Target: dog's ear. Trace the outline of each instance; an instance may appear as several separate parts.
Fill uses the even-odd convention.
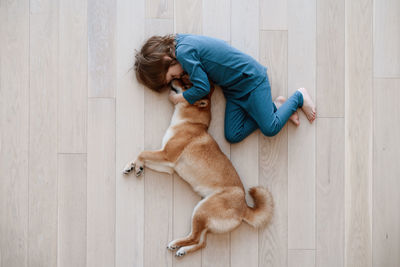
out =
[[[210,100],[208,99],[202,99],[200,100],[195,102],[194,105],[200,108],[205,108],[209,106],[209,104]]]

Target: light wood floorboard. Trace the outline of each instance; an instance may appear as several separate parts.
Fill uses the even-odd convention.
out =
[[[289,250],[288,257],[289,258],[288,265],[290,267],[304,267],[315,266],[315,251],[313,250]]]
[[[324,0],[320,0],[316,2],[317,10],[317,30],[317,41],[316,83],[317,88],[316,101],[318,105],[318,117],[344,117],[344,87],[345,81],[344,77],[345,73],[345,55],[344,51],[345,39],[345,0],[336,1]]]
[[[315,123],[310,124],[306,118],[303,112],[299,112],[301,126],[297,127],[292,124],[288,124],[288,249],[315,249]],[[302,1],[288,0],[288,12],[289,16],[288,27],[288,96],[291,96],[299,87],[305,87],[313,99],[315,99],[316,91],[315,73],[316,71],[316,14],[316,1]]]
[[[58,51],[59,55],[58,62],[58,143],[58,153],[86,153],[87,143],[87,104],[88,88],[87,84],[88,76],[88,47],[87,20],[87,0],[59,0],[59,30],[58,34],[59,46]]]
[[[344,266],[344,164],[344,118],[319,118],[316,127],[316,224],[316,266],[337,267]]]
[[[29,189],[28,185],[29,169],[29,76],[30,69],[29,61],[29,1],[13,1],[1,2],[0,9],[0,135],[0,215],[0,266],[23,267],[28,266],[28,237]]]
[[[57,66],[58,58],[58,1],[30,1],[30,84],[29,115],[30,113],[29,128],[29,224],[28,266],[57,266],[57,230],[58,226],[57,217],[57,205],[58,199],[57,186],[57,98],[58,70]]]
[[[287,13],[288,7],[288,0],[275,1],[273,0],[260,0],[260,30],[288,30],[288,11]]]
[[[174,0],[147,0],[146,2],[145,0],[146,17],[154,19],[154,18],[165,19],[173,19],[174,17]]]
[[[400,15],[399,17],[400,9],[400,1],[396,0],[381,0],[377,1],[373,1],[374,9],[374,31],[373,35],[374,49],[374,77],[400,77]]]
[[[117,0],[88,0],[88,10],[87,14],[88,18],[88,84],[88,97],[115,97],[116,73],[116,16]]]
[[[145,22],[145,2],[141,0],[132,1],[124,0],[117,0],[117,79],[116,102],[116,219],[116,248],[115,246],[116,267],[144,266],[144,225],[145,221],[144,210],[144,179],[136,179],[136,177],[122,175],[122,171],[127,162],[132,161],[144,148],[144,88],[136,80],[132,66],[132,60],[134,56],[134,51],[131,47],[139,47],[142,43],[144,38]]]
[[[115,262],[115,175],[115,99],[111,98],[100,98],[96,99],[89,99],[88,104],[88,138],[87,161],[87,266],[96,266],[113,267]]]
[[[87,225],[87,161],[86,154],[60,154],[58,157],[58,221],[57,266],[64,267],[74,266],[78,267],[82,267],[86,266],[86,249],[87,239],[86,241]]]
[[[374,121],[373,176],[373,209],[372,213],[373,219],[373,237],[373,266],[384,266],[391,267],[398,266],[400,262],[400,231],[399,216],[400,197],[398,191],[400,187],[400,167],[397,161],[392,159],[398,159],[398,152],[400,148],[400,143],[398,138],[400,135],[400,109],[397,101],[400,96],[400,79],[375,79],[374,84]]]
[[[372,167],[372,105],[373,45],[372,41],[373,9],[371,0],[350,1],[346,0],[346,53],[345,126],[345,230],[345,267],[367,267],[372,266]]]

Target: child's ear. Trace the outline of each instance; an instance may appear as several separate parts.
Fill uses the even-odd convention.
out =
[[[203,108],[208,107],[210,101],[207,99],[204,99],[200,100],[194,103],[194,105],[200,107],[198,108]]]

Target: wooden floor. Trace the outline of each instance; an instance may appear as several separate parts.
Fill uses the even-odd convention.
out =
[[[399,162],[400,140],[400,0],[248,0],[0,0],[0,267],[63,266],[68,267],[91,266],[100,267],[127,266],[254,267],[258,266],[299,267],[319,266],[324,267],[400,267],[400,167]],[[275,137],[267,138],[257,131],[240,144],[228,145],[223,135],[224,97],[219,89],[213,97],[213,119],[210,131],[237,169],[246,187],[261,184],[272,190],[275,201],[275,213],[271,226],[257,231],[244,224],[229,235],[209,235],[207,248],[178,260],[165,247],[171,239],[188,234],[191,211],[200,198],[176,175],[171,176],[146,170],[145,177],[123,176],[121,172],[126,162],[132,159],[143,149],[158,149],[173,111],[166,94],[158,95],[137,84],[132,69],[134,52],[148,36],[175,32],[203,34],[221,38],[267,65],[274,98],[279,95],[289,96],[299,87],[307,87],[317,104],[318,118],[311,126],[302,114],[300,128],[289,124]]]

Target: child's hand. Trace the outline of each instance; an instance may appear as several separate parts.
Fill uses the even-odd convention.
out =
[[[179,94],[172,90],[170,90],[169,97],[169,101],[175,105],[180,102],[182,102],[186,101],[182,94],[183,93],[179,93]]]

